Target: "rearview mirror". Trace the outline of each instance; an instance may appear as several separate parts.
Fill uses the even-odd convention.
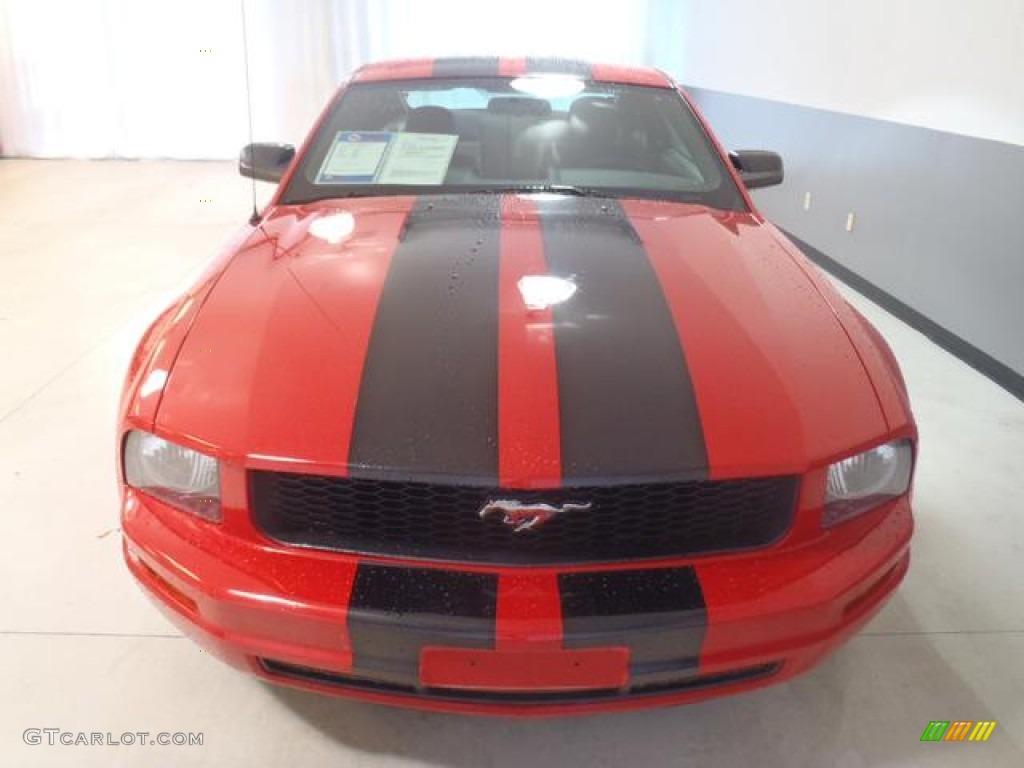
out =
[[[295,155],[295,147],[287,144],[267,143],[255,143],[244,146],[239,157],[238,171],[241,175],[262,181],[277,182],[281,179]]]
[[[730,153],[730,160],[739,173],[744,185],[749,189],[771,186],[781,184],[784,179],[784,173],[783,160],[778,153],[760,150],[739,150]]]

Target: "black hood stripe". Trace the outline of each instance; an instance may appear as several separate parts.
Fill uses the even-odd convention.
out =
[[[582,61],[549,57],[526,57],[526,72],[532,74],[548,73],[574,75],[589,80],[592,76],[592,68],[590,64]]]
[[[498,419],[500,197],[491,195],[422,198],[410,213],[382,292],[364,366],[349,456],[351,475],[404,480],[459,480],[496,485],[499,475]],[[617,201],[561,197],[536,202],[548,273],[573,279],[579,288],[573,298],[553,308],[559,412],[561,474],[563,485],[707,478],[707,451],[687,362],[663,290],[639,236]]]
[[[471,477],[473,481],[496,485],[498,473],[498,298],[500,219],[500,196],[493,195],[422,198],[411,211],[386,278],[369,343],[358,400],[349,457],[350,473],[355,476],[400,479],[437,480]]]
[[[651,479],[656,477],[704,479],[707,474],[707,453],[693,388],[680,340],[660,284],[641,241],[618,202],[609,200],[578,198],[538,201],[545,256],[550,274],[573,279],[579,288],[571,300],[553,307],[560,409],[562,483]]]
[[[495,55],[494,57],[470,57],[438,59],[434,62],[432,75],[437,78],[478,77],[498,76],[500,59]]]

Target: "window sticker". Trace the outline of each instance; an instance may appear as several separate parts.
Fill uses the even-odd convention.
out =
[[[446,176],[458,139],[457,135],[410,133],[341,131],[337,135],[315,180],[316,184],[361,184],[440,185]]]
[[[317,184],[346,184],[373,183],[378,175],[384,157],[394,134],[386,132],[339,131],[315,180]]]
[[[447,173],[458,139],[457,135],[416,133],[395,133],[376,182],[383,184],[438,185],[442,183]]]

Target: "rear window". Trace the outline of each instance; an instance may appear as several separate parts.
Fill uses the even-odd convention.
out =
[[[743,199],[709,139],[685,101],[672,89],[588,82],[565,74],[514,78],[426,80],[353,84],[343,92],[312,142],[282,199],[288,204],[337,197],[438,192],[517,191],[565,188],[613,196],[680,200],[728,210],[744,210]]]

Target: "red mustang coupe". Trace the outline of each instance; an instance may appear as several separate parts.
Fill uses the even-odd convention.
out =
[[[783,681],[809,668],[857,631],[896,589],[908,567],[916,429],[899,369],[883,339],[752,204],[747,188],[782,182],[782,162],[770,152],[724,153],[679,85],[660,72],[560,60],[482,58],[402,61],[363,67],[340,89],[301,148],[254,143],[241,154],[242,174],[280,182],[275,196],[190,290],[154,321],[131,362],[120,411],[119,445],[125,558],[131,571],[169,617],[204,648],[268,681],[374,701],[469,713],[552,714],[677,704]]]

